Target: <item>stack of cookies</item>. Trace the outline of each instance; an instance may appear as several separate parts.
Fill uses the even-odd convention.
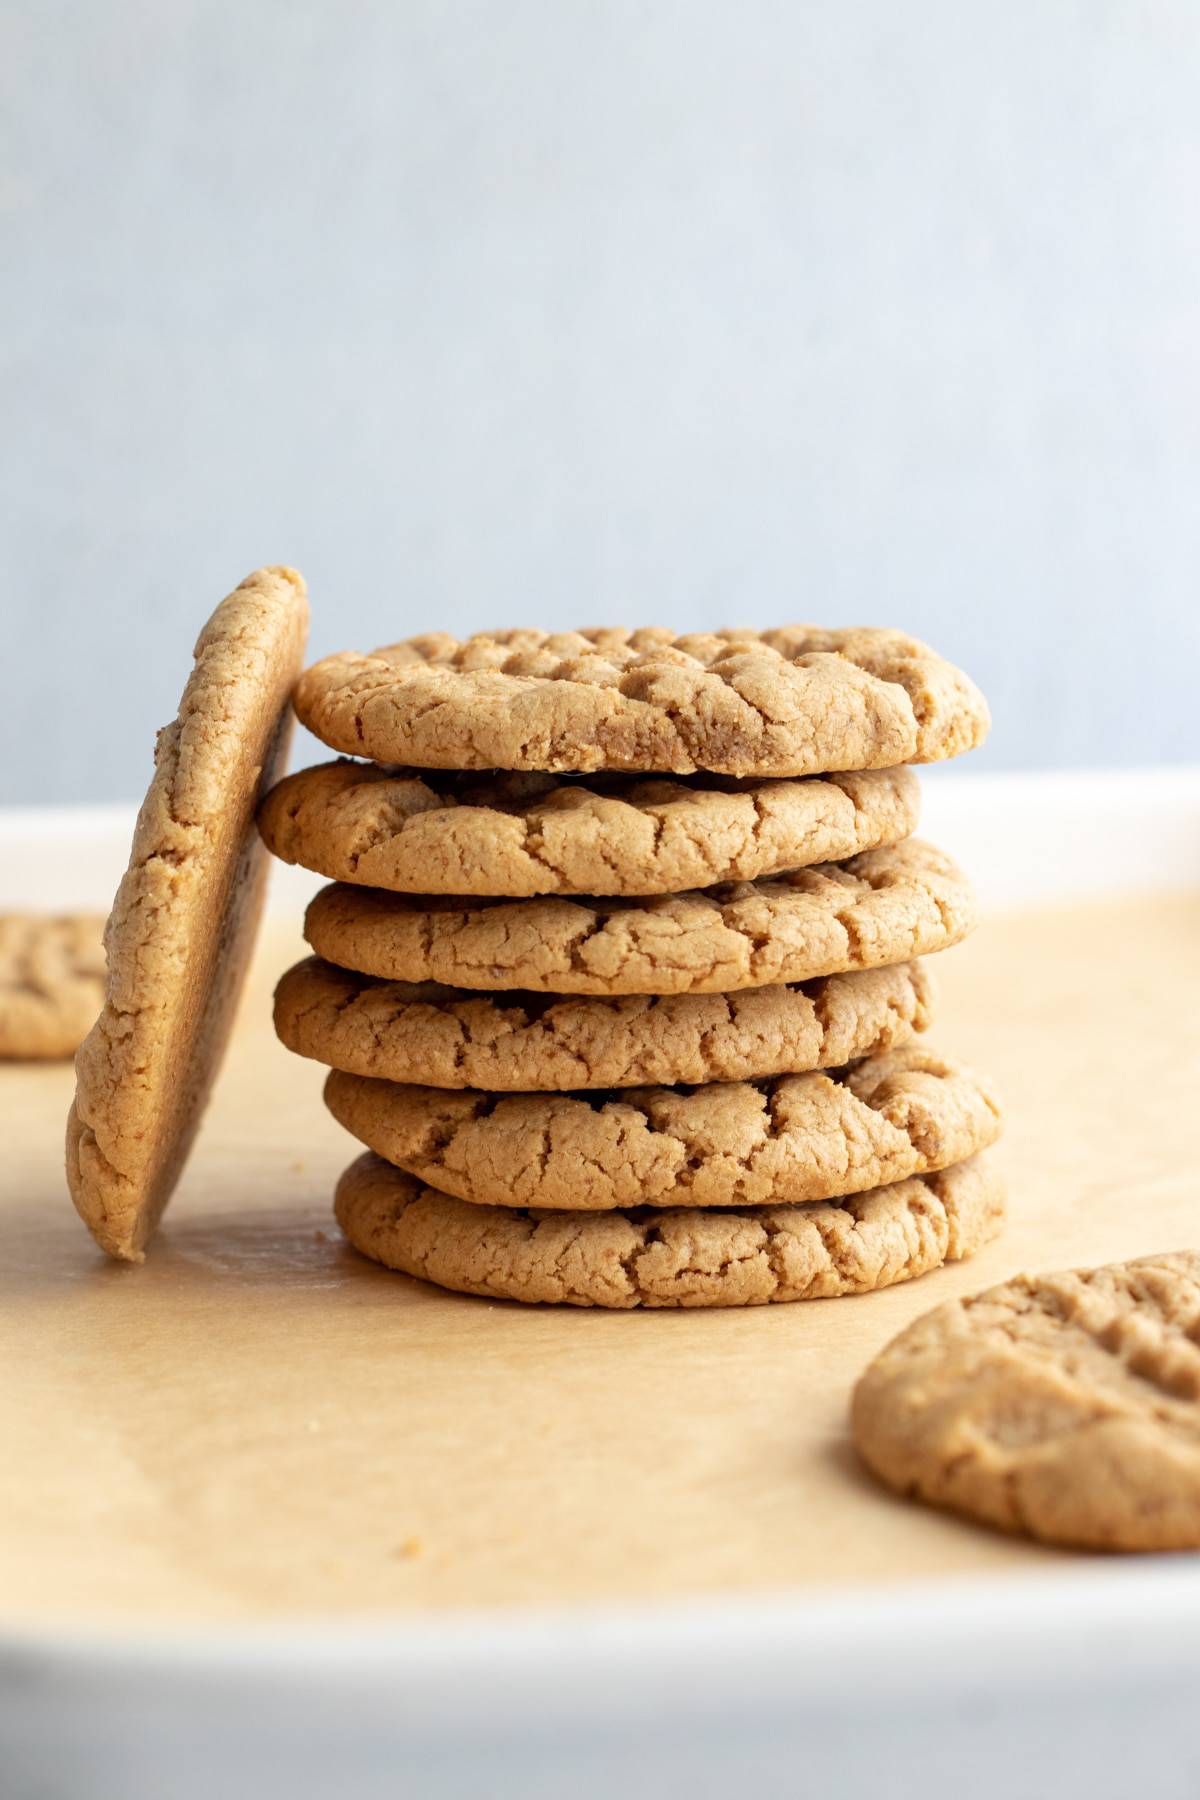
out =
[[[964,938],[976,919],[970,887],[946,855],[915,838],[919,788],[908,765],[953,756],[980,743],[989,722],[983,697],[960,671],[900,632],[802,628],[675,637],[667,631],[505,632],[460,641],[433,633],[373,653],[330,656],[303,674],[294,697],[300,720],[344,758],[287,777],[263,801],[259,829],[274,854],[332,878],[308,909],[305,932],[315,955],[286,973],[276,993],[276,1030],[287,1048],[328,1065],[326,1105],[367,1148],[338,1183],[336,1215],[353,1245],[387,1266],[463,1292],[528,1301],[616,1307],[741,1305],[870,1291],[970,1254],[1000,1228],[1004,1194],[983,1152],[999,1133],[998,1105],[985,1080],[917,1042],[932,1016],[925,957]]]

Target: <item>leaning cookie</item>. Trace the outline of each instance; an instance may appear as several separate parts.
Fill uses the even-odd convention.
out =
[[[547,775],[494,773],[487,776],[394,770],[341,760],[295,772],[268,794],[260,810],[259,827],[273,854],[336,880],[398,892],[464,896],[639,895],[674,893],[846,858],[911,835],[919,817],[919,789],[915,775],[903,768],[794,780],[759,781],[595,778],[585,783]]]
[[[627,1309],[749,1306],[869,1292],[922,1275],[948,1261],[968,1257],[997,1234],[1004,1215],[1003,1185],[985,1157],[834,1203],[713,1211],[695,1208],[568,1214],[474,1206],[430,1189],[369,1152],[352,1163],[337,1185],[335,1208],[339,1224],[356,1250],[388,1267],[456,1291],[523,1302]]]
[[[294,570],[272,567],[255,572],[218,607],[200,635],[177,719],[158,734],[153,778],[138,816],[128,869],[118,889],[107,931],[108,974],[103,1010],[77,1056],[77,1095],[67,1123],[67,1176],[74,1203],[99,1244],[114,1257],[138,1261],[182,1170],[222,1057],[255,934],[268,863],[253,822],[260,790],[280,772],[290,730],[288,698],[302,659],[309,617],[304,582]]]
[[[981,743],[990,723],[985,701],[970,679],[923,644],[894,630],[792,627],[765,632],[733,631],[677,637],[668,630],[612,628],[549,634],[531,629],[480,634],[462,641],[438,632],[385,647],[367,656],[348,652],[326,658],[306,671],[296,690],[296,709],[303,723],[333,749],[386,764],[464,770],[713,772],[737,776],[792,776],[887,767],[952,757]]]
[[[330,962],[384,979],[472,988],[587,995],[725,993],[891,964],[944,949],[966,936],[977,919],[974,897],[962,873],[946,855],[918,839],[766,880],[668,896],[600,901],[555,898],[464,903],[448,899],[418,899],[340,884],[322,890],[308,907],[304,933],[313,950]]]
[[[375,980],[309,957],[283,975],[275,992],[275,1031],[288,1050],[353,1074],[447,1088],[530,1092],[737,1081],[844,1064],[909,1041],[930,1022],[932,983],[923,962],[726,995],[554,999],[526,994],[474,994],[434,984],[421,986]]]
[[[854,1438],[868,1466],[892,1488],[1005,1529],[1062,1545],[1104,1550],[1167,1550],[1200,1547],[1200,1252],[1186,1251],[1095,1268],[1015,1279],[969,1298],[950,1301],[911,1324],[874,1359],[858,1383],[851,1404]]]
[[[0,914],[0,1059],[51,1059],[71,1057],[87,1033],[100,1011],[104,988],[103,917],[91,915],[64,915]]]
[[[492,1095],[394,1084],[333,1071],[326,1082],[325,1101],[336,1118],[368,1147],[436,1189],[471,1203],[587,1212],[633,1207],[733,1207],[826,1200],[882,1186],[960,1162],[993,1143],[1000,1132],[1000,1104],[986,1079],[917,1045],[868,1057],[847,1069],[693,1088],[640,1088],[601,1094]]]

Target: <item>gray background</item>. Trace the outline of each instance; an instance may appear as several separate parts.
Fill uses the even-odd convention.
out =
[[[292,560],[310,577],[317,652],[439,626],[658,620],[683,627],[802,618],[902,623],[966,664],[990,692],[998,722],[979,767],[1200,760],[1195,687],[1200,640],[1200,7],[1179,3],[718,0],[402,0],[5,1],[0,49],[0,488],[4,631],[0,799],[131,798],[145,782],[151,729],[172,714],[194,630],[220,595],[258,561]]]

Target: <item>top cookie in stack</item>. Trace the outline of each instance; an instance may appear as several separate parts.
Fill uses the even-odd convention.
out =
[[[299,718],[333,748],[372,760],[310,768],[281,782],[263,803],[259,828],[272,851],[335,879],[310,905],[305,932],[318,955],[288,972],[277,991],[276,1027],[287,1046],[332,1066],[327,1103],[372,1150],[342,1177],[337,1214],[352,1242],[381,1261],[461,1290],[520,1299],[620,1306],[745,1304],[880,1287],[969,1252],[996,1230],[1002,1202],[994,1174],[974,1155],[997,1135],[998,1110],[986,1082],[912,1044],[930,1014],[922,957],[962,938],[975,922],[971,891],[948,857],[914,839],[918,787],[906,764],[952,756],[982,741],[988,710],[972,682],[924,646],[894,631],[797,629],[676,637],[662,630],[417,638],[372,654],[330,656],[303,675],[294,698]]]
[[[439,769],[752,775],[794,776],[938,761],[982,743],[990,722],[985,701],[970,679],[921,643],[894,630],[794,627],[765,632],[737,631],[676,636],[664,629],[605,629],[554,634],[519,629],[460,640],[440,632],[412,638],[365,656],[349,653],[326,658],[303,675],[294,700],[299,718],[331,748],[384,763]]]

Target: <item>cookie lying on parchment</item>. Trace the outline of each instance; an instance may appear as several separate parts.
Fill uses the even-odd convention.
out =
[[[104,985],[103,917],[88,915],[64,915],[0,914],[0,1059],[52,1059],[72,1056],[100,1011]]]
[[[288,698],[302,661],[309,615],[304,581],[294,570],[260,569],[221,603],[201,633],[176,720],[158,734],[154,775],[138,816],[129,866],[116,895],[107,933],[108,971],[104,1008],[77,1056],[77,1095],[67,1123],[67,1176],[74,1203],[100,1245],[115,1257],[138,1261],[184,1165],[226,1043],[256,929],[268,863],[253,821],[261,786],[278,775],[289,734]]]
[[[949,1261],[967,1257],[997,1234],[1005,1211],[1002,1181],[985,1157],[837,1202],[718,1211],[694,1208],[565,1214],[475,1206],[430,1189],[368,1151],[343,1174],[336,1191],[335,1214],[349,1241],[362,1253],[394,1269],[461,1292],[533,1303],[629,1308],[749,1306],[867,1292],[916,1277]]]
[[[277,1035],[289,1050],[354,1074],[440,1087],[529,1092],[744,1080],[841,1064],[907,1042],[930,1022],[932,983],[922,962],[911,962],[794,985],[755,989],[729,995],[555,999],[527,994],[473,994],[449,987],[380,981],[310,958],[288,970],[277,986],[274,1013]]]
[[[867,1190],[960,1162],[994,1142],[1001,1128],[998,1101],[986,1080],[922,1047],[912,1046],[868,1057],[847,1070],[775,1077],[767,1082],[714,1084],[690,1089],[651,1087],[576,1097],[557,1094],[493,1095],[400,1085],[332,1071],[324,1095],[334,1117],[370,1148],[439,1191],[476,1204],[588,1211],[635,1207],[736,1207],[822,1200]]]
[[[1068,1546],[1114,1550],[1164,1550],[1200,1547],[1200,1252],[1190,1251],[1045,1276],[1022,1276],[969,1298],[947,1302],[908,1327],[875,1358],[858,1383],[852,1402],[853,1430],[859,1449],[873,1471],[894,1488],[1012,1531]]]
[[[452,899],[417,899],[338,883],[321,891],[308,906],[304,935],[318,955],[341,966],[388,979],[412,982],[434,981],[460,987],[595,995],[729,992],[895,963],[943,949],[965,937],[976,921],[975,900],[965,878],[949,858],[928,844],[912,839],[839,863],[800,869],[775,878],[671,896],[587,901],[560,897],[474,902],[469,908]]]
[[[351,652],[327,657],[305,672],[296,691],[296,709],[303,723],[333,749],[386,764],[468,770],[714,772],[738,776],[790,776],[885,767],[950,758],[981,743],[990,723],[985,701],[970,679],[923,644],[894,630],[794,627],[765,632],[733,631],[677,637],[667,630],[613,628],[552,634],[515,629],[458,640],[444,633],[427,634],[363,655]]]
[[[406,893],[524,897],[555,894],[626,895],[673,893],[840,859],[908,837],[917,825],[920,788],[906,767],[807,779],[739,782],[596,778],[586,784],[549,775],[421,773],[341,761],[295,772],[268,794],[259,812],[260,830],[273,854],[338,880]]]

